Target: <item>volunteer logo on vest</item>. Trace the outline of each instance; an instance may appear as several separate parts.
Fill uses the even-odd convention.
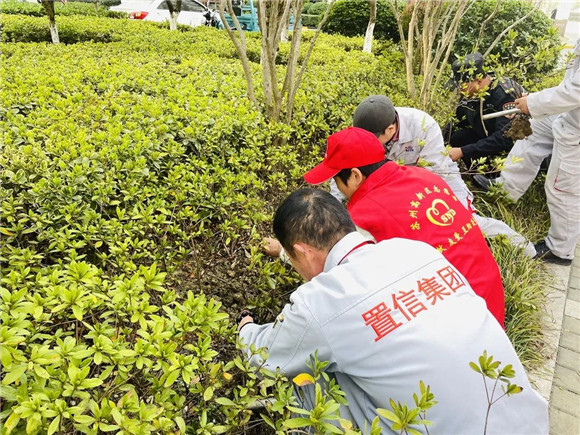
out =
[[[453,224],[454,218],[456,214],[455,210],[450,208],[444,200],[440,199],[435,199],[432,203],[431,207],[427,208],[426,215],[430,222],[438,226],[449,226]]]
[[[469,232],[473,228],[477,227],[475,220],[472,216],[467,217],[467,221],[453,206],[460,205],[459,201],[452,191],[446,187],[439,188],[436,184],[431,187],[425,187],[420,191],[412,193],[408,211],[410,229],[414,231],[429,232],[438,231],[436,238],[438,242],[432,245],[440,252],[443,252],[460,242]],[[423,216],[427,218],[426,221]]]

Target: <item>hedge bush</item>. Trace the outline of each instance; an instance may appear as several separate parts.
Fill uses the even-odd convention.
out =
[[[119,41],[121,38],[120,29],[113,20],[107,20],[97,19],[93,17],[75,16],[63,16],[57,18],[57,25],[60,41],[65,44],[69,44],[92,41],[93,42],[106,42]],[[51,41],[50,31],[48,25],[48,20],[44,17],[40,18],[32,16],[22,15],[7,15],[2,18],[2,25],[3,31],[0,37],[1,42],[40,42]]]
[[[308,10],[308,14],[313,15],[323,15],[326,11],[329,5],[325,2],[315,2],[317,3],[312,3]]]
[[[370,7],[367,1],[360,1],[338,0],[333,6],[328,19],[324,27],[324,31],[332,34],[337,33],[346,36],[357,36],[365,34],[369,19],[370,13]],[[397,28],[397,24],[388,1],[386,0],[378,0],[377,5],[377,18],[374,30],[374,37],[377,39],[390,39],[396,42],[400,40]]]
[[[260,236],[270,234],[270,216],[281,198],[302,184],[302,173],[321,158],[327,135],[350,124],[355,106],[368,94],[387,93],[397,105],[412,105],[406,96],[401,54],[386,42],[382,58],[361,52],[362,38],[322,35],[296,100],[295,116],[290,126],[268,123],[245,97],[246,84],[240,64],[225,32],[204,27],[174,33],[150,23],[94,17],[59,17],[59,26],[72,27],[76,36],[107,29],[113,42],[83,42],[55,45],[28,41],[46,24],[46,17],[0,16],[4,31],[1,55],[0,125],[4,150],[0,156],[2,287],[0,291],[0,361],[3,367],[0,416],[6,433],[96,433],[112,431],[127,433],[263,433],[268,429],[248,407],[264,397],[275,398],[275,406],[258,411],[280,432],[292,406],[291,383],[281,375],[250,368],[236,349],[233,317],[242,307],[253,306],[262,321],[272,321],[299,280],[287,266],[260,254]],[[530,308],[520,303],[521,291],[505,286],[516,313],[521,316]],[[536,330],[518,337],[522,343],[542,341]],[[254,51],[260,40],[248,35],[248,46]],[[279,136],[289,139],[285,146],[271,146]],[[258,64],[251,64],[255,77],[259,78]]]
[[[55,14],[61,16],[80,15],[105,17],[114,18],[127,18],[127,14],[123,12],[110,11],[104,5],[100,4],[95,8],[93,3],[69,2],[63,4],[59,2],[55,2]],[[2,0],[0,3],[0,13],[5,14],[26,15],[40,17],[45,16],[45,12],[41,4],[11,0]]]
[[[540,10],[536,10],[531,16],[517,25],[505,36],[491,53],[495,58],[490,58],[490,65],[513,65],[505,73],[523,82],[527,80],[532,84],[557,67],[560,53],[560,39],[551,19]],[[348,36],[365,35],[370,13],[369,4],[365,1],[338,0],[334,5],[324,29],[327,33],[336,33]],[[453,50],[453,56],[464,56],[472,51],[477,40],[482,23],[494,10],[496,1],[474,1],[467,10],[460,24]],[[506,0],[501,2],[499,11],[486,26],[479,48],[483,53],[502,31],[533,8],[533,4],[524,0]],[[388,1],[379,0],[377,4],[377,20],[374,32],[375,39],[390,39],[396,42],[400,40],[395,19]],[[401,9],[405,4],[401,3]]]
[[[277,261],[265,260],[259,250],[261,234],[270,234],[269,218],[279,199],[301,184],[302,171],[318,159],[327,134],[348,124],[355,104],[369,93],[389,91],[379,78],[389,75],[394,86],[402,79],[398,71],[367,54],[345,50],[361,43],[323,34],[297,101],[296,116],[291,126],[269,125],[245,98],[245,76],[225,33],[204,27],[187,32],[170,32],[152,24],[100,18],[59,17],[61,27],[74,26],[78,35],[99,28],[110,28],[114,43],[81,42],[76,44],[2,43],[2,87],[0,119],[4,148],[1,157],[2,221],[1,362],[3,367],[2,420],[14,432],[85,433],[122,430],[128,433],[195,431],[201,433],[248,431],[249,404],[274,392],[266,387],[279,382],[274,394],[281,395],[291,385],[279,376],[264,374],[257,377],[235,351],[233,323],[228,316],[249,305],[266,321],[287,301],[287,292],[297,284],[296,275]],[[47,23],[44,17],[5,16],[0,21],[12,40],[24,40]],[[286,147],[271,147],[274,138],[281,135],[290,138]],[[263,410],[276,422],[278,412]]]
[[[506,35],[502,39],[491,52],[495,59],[490,59],[492,64],[501,65],[511,65],[515,67],[508,70],[508,75],[525,82],[526,78],[535,81],[554,69],[558,64],[561,47],[560,37],[550,18],[543,11],[537,10],[526,19],[517,25]],[[493,12],[496,2],[479,1],[469,8],[461,21],[454,47],[454,53],[458,56],[464,56],[472,51],[480,31],[481,23]],[[501,2],[498,12],[487,24],[483,33],[479,49],[483,54],[502,31],[518,19],[524,16],[534,8],[534,4],[521,0],[507,0]]]

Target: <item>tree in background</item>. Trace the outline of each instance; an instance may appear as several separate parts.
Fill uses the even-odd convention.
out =
[[[170,26],[170,30],[177,30],[177,20],[182,8],[182,0],[165,0],[170,14],[170,18],[169,22]]]
[[[55,15],[54,0],[42,0],[42,5],[45,11],[45,12],[49,19],[49,25],[52,42],[55,44],[59,44],[60,43],[58,31],[56,24]],[[62,4],[66,3],[66,0],[61,0]]]
[[[377,17],[377,0],[369,0],[370,12],[370,16],[365,35],[365,39],[363,47],[363,52],[371,53],[372,49],[372,46],[374,29]]]
[[[397,23],[402,50],[404,55],[407,87],[410,97],[418,99],[422,108],[427,108],[431,100],[431,96],[439,87],[446,70],[461,19],[468,7],[474,3],[467,0],[457,0],[453,2],[442,0],[419,0],[409,1],[405,10],[401,12],[397,0],[393,0],[390,4]],[[415,83],[416,64],[418,67],[418,73],[423,79],[418,92]]]
[[[318,37],[327,19],[333,4],[335,0],[329,0],[328,7],[311,40],[310,45],[301,63],[299,61],[300,46],[302,37],[302,27],[301,16],[303,8],[304,0],[282,0],[276,1],[258,0],[258,21],[261,33],[261,53],[262,87],[265,99],[264,106],[264,114],[270,121],[279,122],[285,108],[285,122],[290,123],[292,116],[295,96],[299,88],[311,54]],[[221,0],[219,6],[220,16],[241,60],[248,87],[248,97],[259,111],[260,108],[255,93],[254,81],[247,53],[245,35],[233,9],[232,0]],[[289,56],[282,86],[280,86],[276,61],[283,32],[288,25],[290,18],[290,9],[295,12],[294,23]],[[225,18],[226,7],[234,23],[234,28],[230,27]]]

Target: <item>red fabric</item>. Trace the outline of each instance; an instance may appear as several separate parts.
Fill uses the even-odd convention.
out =
[[[486,300],[488,308],[503,327],[505,314],[504,291],[499,268],[484,238],[471,213],[460,203],[447,183],[438,176],[422,168],[404,166],[400,166],[393,162],[388,162],[368,177],[350,199],[348,209],[355,224],[371,233],[377,241],[398,237],[426,242],[440,251],[467,279],[475,293]]]
[[[374,134],[361,128],[352,127],[348,127],[329,136],[327,140],[327,147],[324,159],[321,163],[309,171],[304,175],[304,179],[307,183],[316,185],[325,182],[339,173],[342,169],[360,167],[379,162],[385,159],[385,151],[380,141],[376,138]]]

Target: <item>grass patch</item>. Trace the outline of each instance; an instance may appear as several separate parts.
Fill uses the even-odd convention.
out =
[[[526,369],[531,369],[542,365],[545,359],[544,348],[544,333],[542,329],[546,300],[546,289],[553,283],[553,278],[540,260],[534,260],[524,255],[520,249],[513,247],[504,236],[491,240],[491,249],[500,268],[505,290],[506,318],[506,331]],[[536,179],[522,198],[516,203],[507,198],[501,188],[495,188],[490,192],[478,192],[476,188],[476,205],[481,214],[502,220],[533,242],[541,240],[547,232],[549,225],[549,217],[544,190],[545,174],[541,173]]]

